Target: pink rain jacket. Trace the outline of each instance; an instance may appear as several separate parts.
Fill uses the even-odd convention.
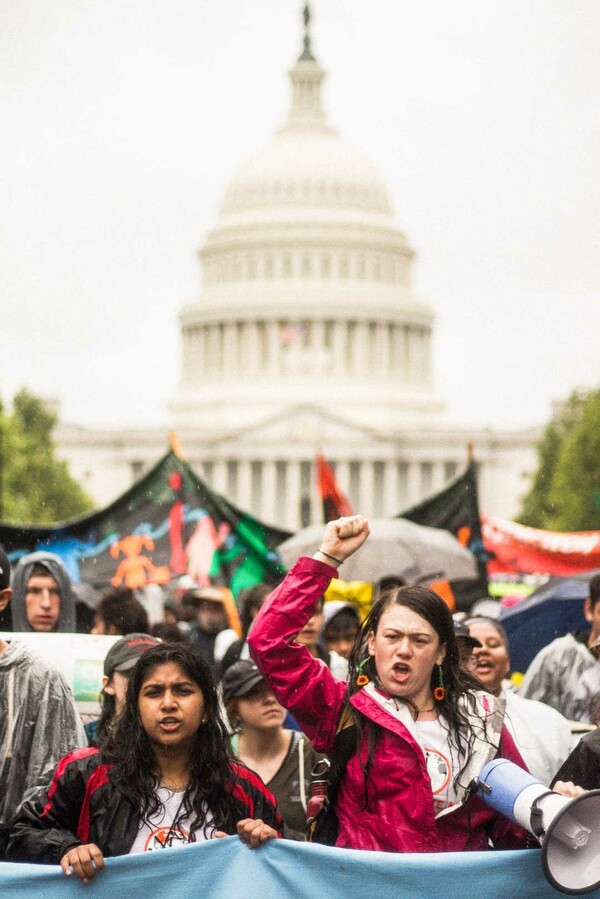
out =
[[[423,752],[407,728],[383,708],[363,689],[353,694],[349,702],[380,728],[370,774],[373,783],[365,809],[364,777],[357,753],[351,757],[340,782],[336,806],[339,828],[336,845],[349,848],[401,852],[433,852],[489,849],[488,836],[496,848],[527,848],[527,832],[508,821],[475,797],[435,816],[431,783]],[[335,679],[324,662],[311,656],[307,648],[295,642],[295,637],[314,613],[318,598],[324,593],[336,571],[328,565],[309,558],[301,558],[267,601],[256,618],[248,638],[251,654],[283,706],[291,712],[318,751],[331,753],[341,709],[347,694],[347,684]],[[503,711],[500,701],[485,692],[477,695],[482,718],[491,723],[488,738],[497,745],[478,739],[473,756],[476,769],[461,778],[466,783],[492,758],[498,755],[526,767],[502,721]],[[363,762],[368,756],[366,738],[361,748]]]

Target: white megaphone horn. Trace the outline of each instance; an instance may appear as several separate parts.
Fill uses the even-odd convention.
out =
[[[487,804],[538,837],[542,845],[542,863],[545,876],[556,889],[571,894],[591,892],[600,885],[600,790],[592,790],[574,798],[567,798],[551,790],[523,769],[506,759],[496,759],[485,765],[475,783],[478,795]]]

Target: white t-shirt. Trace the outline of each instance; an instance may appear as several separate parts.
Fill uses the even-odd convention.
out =
[[[138,833],[130,850],[131,854],[170,848],[180,847],[191,842],[198,842],[213,838],[215,830],[210,813],[207,817],[205,827],[197,828],[190,835],[190,818],[186,814],[183,807],[184,792],[174,792],[164,787],[158,787],[157,796],[162,804],[157,813],[146,821],[140,821]]]
[[[458,802],[458,796],[454,786],[454,780],[460,769],[456,762],[456,751],[450,746],[448,738],[448,730],[439,719],[428,721],[419,721],[415,723],[418,739],[425,753],[427,768],[431,781],[435,815]]]

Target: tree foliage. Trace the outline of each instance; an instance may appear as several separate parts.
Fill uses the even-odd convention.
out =
[[[519,519],[522,523],[550,530],[569,531],[600,529],[600,389],[585,393],[574,393],[558,411],[548,425],[538,447],[538,467],[530,490],[524,499]]]
[[[11,415],[0,404],[0,519],[15,523],[49,523],[64,520],[93,508],[92,500],[69,473],[67,463],[56,458],[52,435],[56,422],[56,417],[40,399],[25,390],[21,390],[14,398]]]

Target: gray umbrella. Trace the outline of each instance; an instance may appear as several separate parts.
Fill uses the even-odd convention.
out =
[[[343,564],[339,575],[345,580],[359,580],[376,583],[385,577],[396,576],[408,583],[423,582],[444,579],[477,578],[476,561],[472,554],[460,544],[454,536],[445,530],[418,525],[403,519],[374,519],[369,522],[371,533],[365,544]],[[302,530],[279,545],[278,551],[286,567],[290,568],[299,556],[313,555],[320,547],[324,529],[324,525],[313,525]]]

